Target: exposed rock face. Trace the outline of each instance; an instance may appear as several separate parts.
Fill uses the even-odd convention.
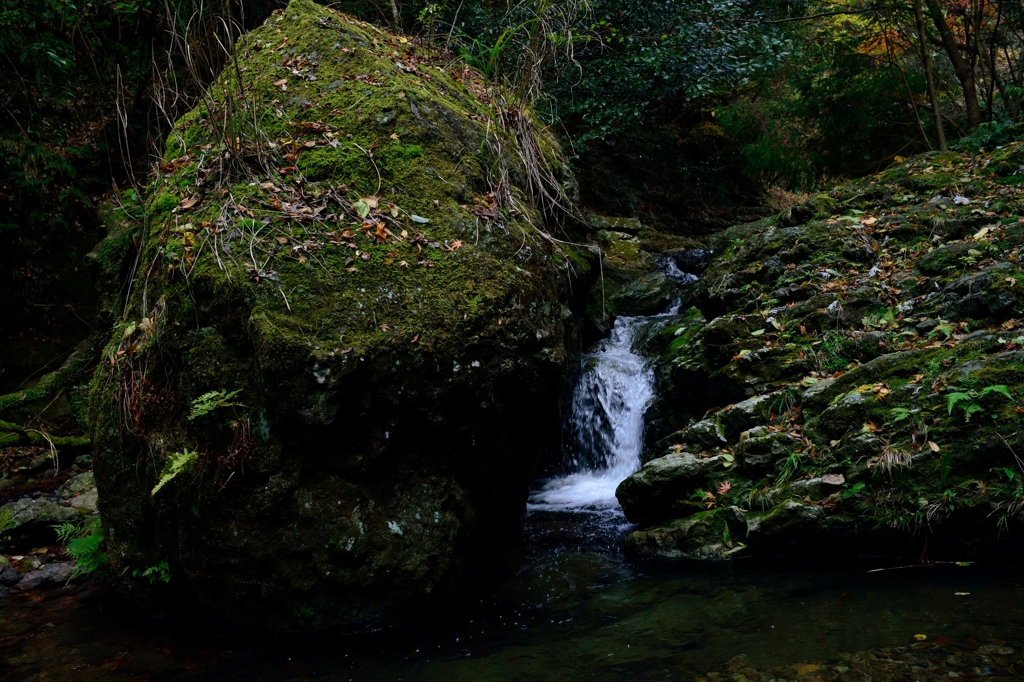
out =
[[[619,485],[616,494],[628,519],[632,522],[644,522],[666,517],[668,511],[692,504],[685,497],[693,490],[705,484],[709,473],[717,467],[717,458],[702,459],[688,453],[666,455],[649,462]]]
[[[126,575],[167,561],[171,577],[167,590],[240,621],[294,628],[377,624],[404,601],[469,580],[467,567],[516,526],[538,463],[558,445],[564,379],[577,351],[573,292],[585,292],[589,261],[542,235],[543,219],[514,184],[508,197],[490,196],[486,164],[477,157],[499,131],[482,85],[471,72],[367,24],[304,0],[296,0],[238,43],[240,69],[212,85],[208,104],[183,117],[169,138],[163,176],[150,187],[146,220],[147,243],[132,300],[92,385],[95,471],[113,575]],[[216,132],[241,103],[230,96],[239,77],[262,117],[258,133],[243,127],[239,150],[228,149]],[[562,162],[556,143],[538,126],[536,136],[557,173]],[[129,588],[147,591],[149,582],[126,579]],[[524,171],[510,160],[513,184]],[[517,141],[505,135],[501,147],[512,150]]]
[[[1020,141],[980,156],[949,154],[913,159],[877,176],[845,185],[767,220],[731,228],[714,240],[716,255],[702,280],[690,289],[690,310],[644,341],[641,351],[655,358],[659,379],[657,400],[649,410],[646,465],[619,486],[619,498],[628,516],[641,523],[626,545],[640,554],[714,559],[741,552],[770,554],[799,544],[850,551],[867,544],[916,559],[926,542],[931,557],[961,558],[970,551],[1017,549],[1024,486],[1016,454],[1024,451],[1024,272],[1022,268],[1024,193],[1013,180],[993,176],[991,168],[1013,167],[1024,154]]]
[[[6,521],[6,525],[2,532],[3,537],[2,546],[8,550],[21,549],[54,541],[56,536],[52,526],[79,519],[79,513],[45,498],[17,500],[0,507],[0,517]]]

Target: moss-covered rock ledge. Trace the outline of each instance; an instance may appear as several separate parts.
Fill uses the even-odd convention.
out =
[[[618,496],[628,517],[642,525],[628,538],[627,548],[644,555],[702,558],[784,553],[794,546],[920,558],[966,559],[981,551],[1020,548],[1024,487],[1024,279],[1020,253],[1024,243],[1024,145],[1020,142],[979,154],[932,154],[912,159],[874,177],[845,185],[761,222],[734,227],[718,237],[716,258],[689,298],[692,308],[645,342],[644,351],[657,358],[660,396],[649,412],[647,465],[620,485]]]
[[[169,136],[163,167],[149,189],[144,248],[128,307],[91,387],[91,410],[96,474],[112,572],[137,594],[168,597],[248,623],[285,627],[364,626],[378,623],[409,599],[467,584],[473,564],[518,523],[537,463],[558,445],[561,397],[583,306],[569,295],[585,293],[591,268],[586,259],[547,238],[543,219],[520,192],[523,172],[478,76],[448,58],[308,0],[296,0],[237,43],[237,59]],[[550,165],[568,183],[557,144],[539,124],[535,131]]]

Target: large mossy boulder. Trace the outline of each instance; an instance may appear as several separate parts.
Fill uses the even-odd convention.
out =
[[[667,344],[656,336],[639,349],[654,359],[659,395],[647,414],[645,466],[618,486],[619,499],[628,516],[640,524],[625,545],[638,554],[696,558],[724,556],[720,534],[708,520],[711,513],[740,508],[747,525],[741,553],[780,556],[815,549],[819,555],[886,554],[916,561],[921,556],[959,560],[982,553],[1022,553],[1024,481],[1018,456],[1024,449],[1024,282],[1024,190],[1005,171],[1024,151],[1024,140],[986,152],[933,154],[910,159],[874,176],[850,182],[770,219],[731,228],[711,239],[716,256],[685,302],[700,310],[691,324],[665,327],[679,339]],[[678,465],[686,451],[693,471],[700,465],[701,476],[689,475]]]
[[[526,173],[515,150],[522,139],[505,133],[498,116],[532,116],[528,111],[497,112],[477,75],[448,58],[307,0],[296,0],[237,43],[237,59],[211,87],[203,103],[176,124],[148,196],[145,244],[124,316],[92,382],[91,405],[96,477],[112,572],[140,594],[163,592],[242,622],[292,628],[357,627],[378,623],[410,600],[468,583],[475,566],[516,527],[523,511],[529,482],[558,441],[566,369],[575,365],[576,329],[586,285],[591,263],[548,237],[543,216],[525,199]],[[556,141],[541,126],[532,127],[550,176],[569,182]]]

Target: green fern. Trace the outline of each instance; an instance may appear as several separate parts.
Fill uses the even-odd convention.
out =
[[[227,392],[223,390],[211,391],[204,394],[192,401],[192,408],[188,420],[190,421],[203,416],[218,408],[234,405],[230,400],[241,392],[238,390]]]
[[[912,418],[912,411],[909,409],[900,407],[896,407],[890,411],[888,420],[886,422],[887,425],[893,425],[905,420]]]
[[[151,490],[151,495],[155,495],[161,488],[176,477],[181,472],[191,468],[198,459],[198,452],[185,449],[184,451],[172,454],[166,462],[159,481],[155,487]]]
[[[981,396],[983,397],[992,393],[998,393],[1012,400],[1014,398],[1006,385],[992,385],[986,387],[981,390]]]
[[[67,554],[73,558],[76,566],[73,577],[92,574],[105,564],[108,558],[107,553],[100,551],[104,540],[103,530],[99,519],[95,519],[81,526],[70,522],[54,526],[59,540],[65,546]]]
[[[948,414],[952,415],[954,409],[958,407],[964,413],[965,421],[969,422],[975,413],[983,412],[985,408],[978,402],[983,398],[994,393],[1002,395],[1012,400],[1012,395],[1006,385],[990,385],[979,390],[957,391],[950,393],[947,397]]]
[[[949,448],[945,448],[942,452],[940,459],[939,472],[940,470],[940,487],[944,486],[953,472],[954,466],[954,458],[953,449]]]

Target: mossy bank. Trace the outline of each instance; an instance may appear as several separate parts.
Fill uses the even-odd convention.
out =
[[[812,198],[770,219],[733,228],[716,237],[716,256],[700,283],[691,290],[689,314],[665,322],[643,340],[643,351],[655,358],[659,373],[659,397],[648,413],[648,463],[619,487],[618,495],[629,518],[641,523],[626,545],[640,554],[700,558],[758,554],[785,555],[798,546],[839,554],[869,550],[909,558],[969,558],[982,551],[1017,551],[1024,504],[1024,408],[1024,278],[1019,259],[1024,240],[1024,194],[1018,181],[1024,162],[1024,144],[1014,143],[988,152],[932,154],[906,161],[881,174]]]
[[[92,382],[91,415],[96,470],[111,567],[125,588],[142,596],[174,598],[245,623],[307,629],[378,624],[411,599],[466,584],[473,565],[516,526],[539,462],[557,446],[566,373],[576,363],[581,299],[592,269],[589,259],[551,239],[543,217],[524,196],[525,170],[515,159],[516,139],[502,132],[497,116],[531,116],[530,111],[497,112],[478,76],[449,58],[308,0],[296,0],[236,44],[236,59],[170,135],[161,169],[149,188],[144,247],[123,319]],[[556,142],[539,123],[533,126],[546,165],[573,191]]]

